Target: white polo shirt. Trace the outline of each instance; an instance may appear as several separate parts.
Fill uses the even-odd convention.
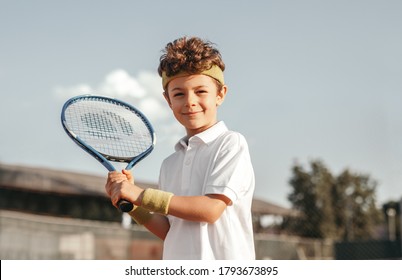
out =
[[[164,160],[161,169],[159,181],[160,190],[168,191],[181,196],[196,196],[210,194],[222,194],[228,197],[232,202],[225,210],[219,219],[213,224],[188,221],[169,215],[170,229],[164,242],[163,259],[226,259],[230,260],[241,259],[255,259],[255,254],[252,225],[251,206],[255,184],[253,168],[251,162],[247,143],[245,139],[240,133],[229,131],[223,122],[219,122],[207,130],[188,139],[184,138],[175,145],[176,152]]]

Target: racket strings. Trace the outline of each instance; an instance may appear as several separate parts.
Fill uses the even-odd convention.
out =
[[[95,149],[110,159],[121,158],[131,158],[137,156],[147,150],[153,143],[153,138],[150,130],[141,116],[134,111],[122,105],[103,100],[96,100],[84,99],[71,104],[65,113],[67,124],[72,131],[80,138]]]

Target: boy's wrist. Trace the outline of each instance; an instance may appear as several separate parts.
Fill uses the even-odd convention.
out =
[[[141,206],[149,211],[165,215],[167,215],[171,198],[173,197],[173,193],[163,191],[155,189],[149,188],[145,190],[144,190],[141,195],[140,197],[141,201]]]
[[[145,190],[139,187],[134,184],[133,183],[134,189],[134,199],[133,204],[137,206],[141,206],[143,194]]]

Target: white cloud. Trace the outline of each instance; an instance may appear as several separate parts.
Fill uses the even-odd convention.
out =
[[[157,75],[153,73],[147,71],[143,71],[139,73],[138,78],[139,83],[143,86],[146,91],[152,95],[157,97],[163,99],[162,95],[163,91],[161,82],[161,78]]]
[[[156,98],[155,98],[148,96],[148,97],[141,99],[137,108],[150,118],[155,120],[159,120],[166,119],[166,117],[170,116],[169,110],[167,109],[167,105],[165,105],[161,104],[161,101]]]
[[[133,77],[126,71],[122,69],[116,69],[107,74],[98,86],[94,87],[86,83],[82,83],[72,86],[65,87],[61,86],[57,86],[54,90],[54,94],[58,97],[67,98],[83,94],[97,94],[115,98],[141,99],[151,95],[159,99],[162,99],[162,88],[159,75],[153,73],[144,71],[139,73],[138,77]]]
[[[104,95],[112,97],[130,97],[141,98],[146,95],[145,89],[135,78],[130,76],[125,70],[119,69],[113,71],[106,76],[104,81],[98,90],[98,92]]]

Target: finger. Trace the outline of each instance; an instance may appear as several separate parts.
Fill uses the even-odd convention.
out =
[[[127,180],[131,182],[132,183],[134,183],[134,178],[131,171],[129,170],[124,170],[126,169],[122,170],[122,173],[126,176]]]
[[[108,172],[108,177],[113,176],[117,174],[119,174],[119,172],[115,171],[112,171]]]
[[[108,180],[105,185],[105,190],[108,196],[111,197],[112,189],[112,182],[111,182]]]
[[[117,185],[113,185],[111,189],[110,198],[111,202],[114,207],[118,208],[118,203],[121,199],[121,191],[119,186]]]
[[[114,183],[120,183],[124,181],[127,181],[127,177],[125,175],[120,173],[121,174],[116,174],[110,175],[109,179],[108,177],[109,182]]]
[[[111,197],[112,194],[112,190],[116,187],[115,185],[122,182],[127,179],[126,178],[125,175],[122,174],[115,171],[108,173],[108,177],[105,186],[105,190],[109,197]]]

